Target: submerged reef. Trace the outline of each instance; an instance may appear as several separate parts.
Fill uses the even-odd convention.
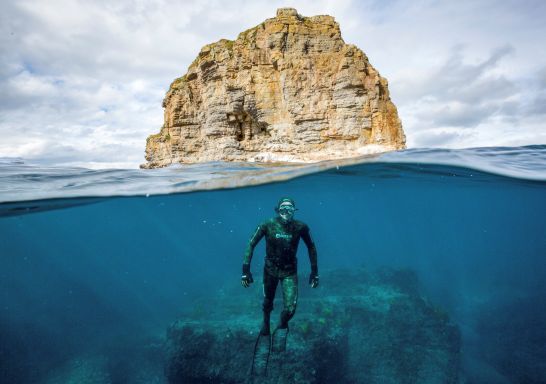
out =
[[[502,302],[494,303],[488,303],[476,316],[476,332],[480,335],[480,339],[472,338],[466,342],[467,347],[476,356],[491,367],[487,372],[498,372],[494,375],[490,374],[482,379],[483,381],[494,382],[526,383],[533,384],[544,383],[546,379],[546,306],[543,293],[544,286],[532,294],[517,294],[513,297],[503,298]]]
[[[370,63],[367,56],[357,47],[343,41],[339,25],[330,15],[303,17],[294,8],[280,8],[274,18],[270,18],[256,26],[240,33],[234,41],[223,39],[203,47],[184,75],[173,81],[163,101],[164,123],[159,132],[148,137],[146,144],[146,162],[142,168],[156,168],[178,163],[192,163],[214,161],[258,161],[263,162],[292,161],[305,162],[358,156],[368,153],[405,148],[405,137],[396,107],[390,98],[387,81]]]
[[[459,378],[461,340],[459,331],[445,312],[426,301],[419,293],[417,276],[410,270],[381,269],[372,273],[363,269],[329,271],[321,273],[321,287],[312,291],[301,280],[297,314],[291,321],[285,352],[271,353],[266,377],[253,381],[263,383],[382,383],[435,383],[442,384],[457,383]],[[197,303],[192,312],[177,321],[168,329],[166,347],[167,364],[165,372],[169,383],[248,383],[254,347],[261,320],[261,283],[255,283],[250,290],[229,288],[216,298]],[[275,303],[276,313],[283,307],[280,297]]]

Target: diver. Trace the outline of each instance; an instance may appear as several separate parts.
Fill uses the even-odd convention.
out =
[[[295,203],[291,198],[281,198],[275,209],[277,216],[270,219],[259,225],[249,241],[243,261],[241,284],[246,288],[254,281],[250,269],[250,265],[254,249],[258,242],[265,236],[266,240],[266,252],[263,279],[263,324],[260,331],[260,335],[270,335],[270,315],[273,309],[273,302],[278,282],[282,287],[284,307],[280,316],[280,322],[276,329],[284,329],[288,332],[288,322],[294,315],[296,308],[298,292],[297,279],[297,260],[296,255],[300,237],[304,241],[307,247],[311,266],[311,272],[309,278],[309,283],[312,288],[316,288],[319,284],[316,247],[311,237],[309,228],[305,223],[292,219],[296,210]]]

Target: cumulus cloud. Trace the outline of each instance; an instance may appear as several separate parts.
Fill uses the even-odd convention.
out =
[[[145,137],[159,130],[163,116],[161,101],[171,81],[183,74],[202,46],[222,38],[234,39],[239,32],[274,16],[277,8],[290,5],[280,1],[208,0],[173,2],[164,0],[130,1],[20,0],[0,4],[0,156],[16,156],[55,163],[94,166],[136,166],[143,161]],[[389,81],[392,97],[399,110],[410,146],[447,146],[516,145],[546,142],[542,119],[546,111],[546,53],[539,49],[545,29],[546,4],[537,0],[524,3],[483,1],[440,2],[425,0],[410,2],[303,0],[294,5],[302,15],[331,14],[339,21],[346,42],[355,44],[364,50],[373,64]]]

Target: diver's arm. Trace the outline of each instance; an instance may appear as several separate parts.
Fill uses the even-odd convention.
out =
[[[319,285],[318,284],[319,279],[318,276],[317,253],[315,245],[311,237],[309,227],[305,226],[302,231],[301,235],[308,249],[308,253],[311,266],[311,272],[309,280],[309,284],[314,288]]]
[[[248,244],[243,259],[241,283],[243,287],[247,288],[253,281],[252,275],[250,269],[250,264],[253,254],[254,249],[257,244],[265,234],[265,230],[263,225],[259,225],[254,233],[250,239]]]
[[[264,237],[265,233],[264,224],[260,224],[256,229],[254,233],[251,237],[248,243],[243,259],[243,264],[247,264],[250,265],[253,254],[254,249],[260,240]]]

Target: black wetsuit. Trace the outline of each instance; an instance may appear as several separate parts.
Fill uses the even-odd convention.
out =
[[[264,316],[264,322],[269,323],[269,315],[273,308],[273,301],[277,285],[280,281],[283,289],[284,309],[281,318],[281,324],[286,325],[289,319],[294,315],[297,301],[297,251],[300,238],[305,242],[308,250],[312,273],[318,275],[316,248],[310,234],[309,227],[303,222],[296,220],[285,222],[279,217],[274,217],[259,225],[250,239],[244,257],[243,264],[250,264],[255,246],[265,235],[266,241],[266,253],[264,269],[264,280],[263,284],[264,298],[263,306]]]

